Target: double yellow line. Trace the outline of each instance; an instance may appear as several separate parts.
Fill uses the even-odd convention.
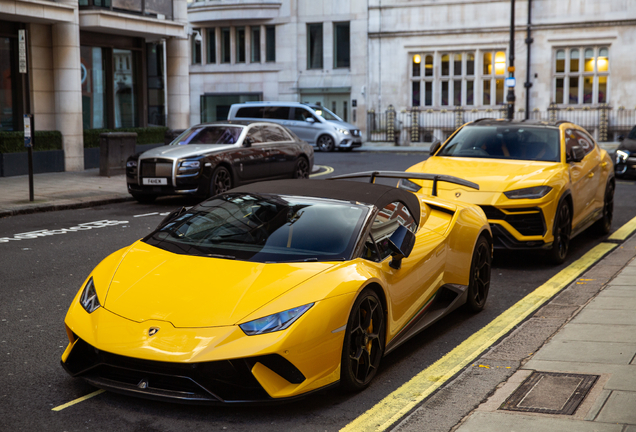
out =
[[[484,352],[526,318],[572,282],[619,245],[615,243],[600,243],[582,257],[558,273],[541,286],[504,312],[483,328],[471,336],[446,355],[429,367],[421,372],[370,409],[343,428],[342,432],[365,431],[384,431],[403,417],[440,387]],[[611,235],[608,241],[621,242],[627,239],[636,229],[636,216]]]

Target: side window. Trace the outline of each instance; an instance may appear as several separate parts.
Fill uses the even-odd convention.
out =
[[[564,131],[565,135],[566,155],[570,156],[572,147],[576,146],[580,146],[584,150],[586,154],[590,153],[594,149],[595,145],[594,140],[586,134],[580,131],[572,129],[567,129]]]
[[[289,120],[290,108],[288,107],[266,106],[264,109],[262,117],[265,118],[272,119],[285,120]]]
[[[256,144],[261,143],[263,142],[262,133],[262,127],[260,126],[253,126],[248,130],[247,137],[251,139],[252,144]]]
[[[393,233],[397,230],[398,226],[401,225],[414,232],[417,228],[417,224],[406,206],[400,202],[393,202],[379,211],[371,227],[370,239],[368,240],[362,257],[376,261],[381,261],[391,255],[391,251],[389,247],[389,239]]]
[[[263,118],[263,107],[243,107],[245,108],[240,108],[238,109],[236,114],[236,118]]]
[[[289,139],[287,135],[283,129],[274,125],[269,126],[262,126],[263,142],[275,142],[288,141]]]
[[[314,116],[307,110],[303,108],[295,108],[294,120],[299,121],[306,121],[307,118],[314,118],[314,120],[316,120]]]

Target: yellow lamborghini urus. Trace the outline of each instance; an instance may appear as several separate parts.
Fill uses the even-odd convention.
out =
[[[452,202],[465,202],[479,205],[484,210],[493,231],[495,249],[544,249],[551,261],[558,264],[564,261],[568,251],[570,239],[592,225],[601,234],[609,233],[612,221],[615,181],[612,159],[583,128],[568,122],[551,123],[535,121],[514,121],[483,119],[465,125],[453,134],[443,145],[432,148],[428,159],[409,168],[409,172],[436,174],[459,174],[462,178],[478,183],[481,189],[477,191],[455,184],[440,184],[438,195]],[[431,186],[421,180],[400,180],[400,187],[413,191],[431,192]]]
[[[88,277],[70,306],[64,322],[70,343],[62,355],[62,365],[69,374],[104,389],[149,398],[194,403],[265,403],[292,399],[340,383],[345,390],[361,390],[368,385],[377,372],[382,357],[421,330],[463,304],[473,312],[483,309],[489,292],[492,239],[486,217],[479,207],[372,183],[337,180],[282,180],[250,184],[211,198],[194,207],[173,212],[150,235],[105,258]],[[427,174],[375,173],[371,177],[431,179]],[[477,188],[473,183],[443,175],[433,182],[451,182]]]

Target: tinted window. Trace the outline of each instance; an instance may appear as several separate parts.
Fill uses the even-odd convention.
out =
[[[247,137],[251,140],[252,144],[262,143],[263,141],[262,131],[262,127],[258,126],[253,126],[248,130]]]
[[[243,131],[243,127],[237,126],[208,126],[204,127],[198,126],[187,130],[174,140],[170,145],[204,144],[233,144],[237,142],[242,131]]]
[[[263,110],[263,118],[272,119],[288,120],[289,116],[290,108],[288,107],[266,106]]]
[[[192,208],[185,214],[162,227],[144,239],[146,243],[177,254],[201,256],[225,256],[251,262],[322,261],[349,259],[369,209],[365,206],[336,201],[300,197],[256,196],[245,194],[227,194],[218,198],[206,201]]]
[[[560,132],[558,128],[537,127],[522,125],[513,125],[509,126],[467,126],[461,129],[435,156],[443,156],[504,159],[545,161],[552,162],[558,162],[560,158]]]
[[[627,137],[629,139],[636,140],[636,127],[634,127],[630,132]]]
[[[340,118],[335,114],[327,109],[323,107],[312,107],[316,113],[317,114],[322,117],[326,120],[342,121],[342,119]]]
[[[236,115],[237,118],[263,118],[263,107],[244,107],[238,109]]]
[[[389,239],[400,224],[415,233],[417,228],[417,224],[406,206],[400,202],[393,202],[379,211],[371,226],[370,236],[367,240],[365,245],[364,258],[376,261],[380,261],[391,255],[391,250],[389,246]]]
[[[302,108],[295,108],[294,119],[294,120],[299,121],[306,121],[307,118],[314,118],[314,120],[316,120],[314,116],[306,109]]]
[[[290,139],[289,135],[281,128],[273,125],[269,126],[264,126],[262,129],[263,138],[263,142],[272,142],[289,141]]]
[[[576,146],[580,146],[585,152],[587,154],[593,150],[595,145],[593,139],[586,134],[580,131],[572,129],[567,129],[563,132],[565,133],[566,155],[571,156],[571,151],[572,147]]]

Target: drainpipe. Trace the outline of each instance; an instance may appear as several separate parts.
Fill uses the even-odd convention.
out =
[[[168,110],[169,108],[168,103],[167,66],[167,58],[166,43],[167,45],[166,39],[161,39],[162,46],[163,62],[163,71],[164,103],[164,126],[168,126]]]
[[[530,67],[531,63],[531,44],[533,43],[533,39],[531,36],[531,4],[532,0],[528,0],[527,21],[527,33],[525,41],[527,48],[526,78],[524,86],[526,90],[525,106],[525,118],[528,119],[530,118],[530,89],[533,85],[531,81],[531,72]]]

